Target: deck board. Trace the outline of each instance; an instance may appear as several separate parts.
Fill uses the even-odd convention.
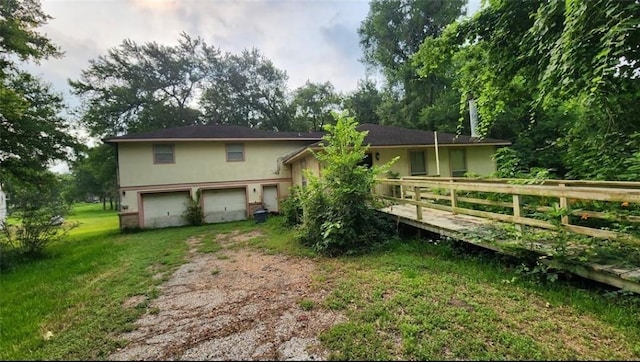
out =
[[[451,212],[422,207],[422,220],[417,219],[416,205],[404,204],[398,204],[379,209],[398,223],[402,223],[479,246],[498,252],[511,254],[506,248],[500,247],[500,239],[492,243],[484,243],[471,240],[464,233],[472,233],[475,229],[484,225],[500,223],[495,221],[473,216],[461,214],[455,214]],[[606,265],[590,263],[567,263],[548,259],[547,263],[553,266],[587,278],[619,288],[640,293],[640,267],[630,268],[613,265]],[[538,244],[533,251],[543,253],[543,245]]]

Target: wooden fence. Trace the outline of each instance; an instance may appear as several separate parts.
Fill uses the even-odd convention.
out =
[[[418,220],[422,220],[422,207],[430,208],[475,216],[503,222],[513,223],[519,228],[524,225],[554,230],[563,229],[575,233],[592,237],[629,242],[640,245],[640,238],[628,232],[608,230],[613,227],[599,227],[575,225],[589,219],[600,220],[610,224],[621,223],[633,226],[640,222],[640,182],[591,181],[579,180],[542,180],[532,184],[522,179],[490,179],[427,177],[404,177],[400,179],[380,179],[379,184],[388,186],[378,187],[378,193],[385,199],[401,203],[415,205]],[[549,217],[555,213],[560,220],[555,221]]]

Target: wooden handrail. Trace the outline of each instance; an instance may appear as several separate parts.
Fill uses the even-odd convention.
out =
[[[439,181],[404,179],[378,179],[378,183],[393,185],[414,186],[466,191],[473,191],[537,196],[564,197],[574,199],[627,202],[640,203],[640,189],[628,188],[569,187],[537,185],[503,184],[496,184],[464,182]]]
[[[640,189],[640,182],[630,181],[608,181],[586,180],[551,179],[540,180],[511,178],[497,178],[475,177],[450,177],[428,176],[403,176],[401,180],[414,180],[437,181],[470,182],[489,183],[522,184],[527,181],[536,182],[541,185],[555,185],[564,184],[568,186],[603,187],[615,187]]]
[[[554,180],[553,184],[537,185],[508,183],[508,179],[485,179],[477,181],[469,178],[406,177],[401,179],[378,179],[378,184],[389,185],[399,185],[402,191],[399,198],[383,196],[387,199],[415,205],[418,219],[422,217],[421,207],[427,207],[501,221],[550,229],[558,229],[557,225],[547,221],[523,216],[520,210],[550,211],[550,206],[528,205],[523,203],[522,195],[549,197],[558,200],[560,207],[566,209],[568,214],[609,220],[622,220],[630,222],[640,222],[640,215],[621,215],[613,217],[609,214],[597,211],[570,210],[570,204],[578,200],[619,202],[623,205],[628,206],[633,203],[640,203],[640,182],[620,182],[594,181],[579,182],[582,180]],[[570,224],[568,215],[561,217],[561,228],[579,234],[595,237],[640,243],[640,238],[628,234]],[[464,191],[471,192],[484,192],[511,195],[511,202],[489,200],[478,197],[465,197],[457,194]],[[498,206],[511,211],[507,214],[460,207],[459,203],[466,203]],[[448,201],[449,205],[423,201],[426,200]],[[431,189],[448,190],[442,195],[431,191]],[[412,199],[406,199],[407,195]]]

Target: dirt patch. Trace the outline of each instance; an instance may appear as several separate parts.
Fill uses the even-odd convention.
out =
[[[326,296],[326,291],[313,288],[311,277],[316,267],[313,261],[278,255],[267,255],[257,251],[243,248],[229,248],[239,242],[260,236],[259,233],[235,233],[221,235],[217,241],[224,247],[220,251],[210,254],[197,253],[198,239],[188,238],[190,261],[179,268],[161,288],[160,296],[149,304],[149,311],[137,321],[137,329],[121,336],[129,341],[128,345],[109,356],[109,360],[326,360],[326,352],[321,349],[317,336],[336,323],[345,321],[344,316],[318,307]]]

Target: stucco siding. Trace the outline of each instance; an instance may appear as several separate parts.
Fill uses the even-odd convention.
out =
[[[438,150],[439,162],[439,175],[438,172],[438,166],[436,162],[436,152],[434,146],[418,147],[407,147],[370,148],[369,151],[373,156],[373,165],[379,166],[389,162],[398,155],[398,159],[390,168],[390,170],[399,174],[399,177],[411,176],[410,161],[410,151],[425,151],[427,176],[435,176],[450,177],[452,173],[450,165],[450,150],[454,148],[463,148],[465,151],[465,157],[467,172],[471,172],[483,176],[488,176],[496,171],[496,166],[492,156],[495,151],[495,146],[491,145],[481,146],[454,147],[448,146],[440,146]],[[301,185],[300,161],[295,161],[291,165],[293,183],[296,185]],[[307,165],[314,164],[313,169],[317,168],[317,161],[312,156],[308,155],[305,161]],[[375,154],[379,152],[379,159],[376,160]],[[386,175],[380,175],[380,177],[386,177]]]
[[[468,147],[466,152],[467,164],[467,168],[468,172],[477,174],[481,176],[488,176],[496,171],[496,164],[492,157],[496,150],[495,146],[485,146],[481,147]]]
[[[226,147],[224,142],[178,142],[174,144],[174,163],[162,164],[154,164],[153,153],[153,143],[122,143],[118,145],[120,187],[177,184],[204,182],[213,182],[237,180],[252,180],[282,178],[291,178],[288,167],[279,167],[279,158],[304,145],[306,143],[291,141],[267,141],[257,142],[244,142],[244,161],[226,161]]]

